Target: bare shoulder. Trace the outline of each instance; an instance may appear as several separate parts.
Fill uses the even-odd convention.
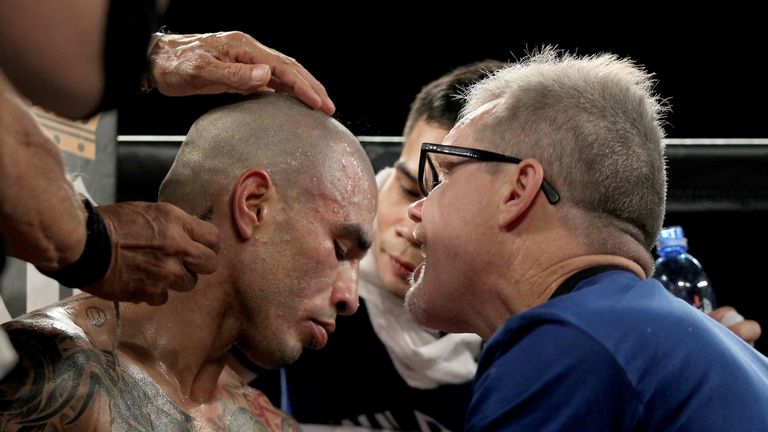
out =
[[[167,394],[164,390],[149,378],[141,366],[115,353],[112,343],[114,333],[109,322],[113,321],[109,310],[97,301],[83,297],[61,303],[24,316],[3,325],[19,355],[20,360],[16,368],[0,382],[0,432],[20,430],[103,431],[121,430],[140,431],[190,431],[194,421]]]
[[[250,387],[245,383],[229,368],[225,368],[220,379],[220,388],[217,394],[222,412],[222,418],[228,419],[227,424],[222,424],[223,430],[238,431],[266,430],[271,431],[300,431],[301,429],[297,422],[284,412],[274,406],[262,392]]]
[[[77,299],[29,314],[3,325],[19,355],[20,360],[16,368],[0,382],[0,432],[23,430],[70,431],[192,431],[290,431],[301,430],[296,422],[271,404],[264,394],[247,386],[227,367],[219,378],[219,385],[211,402],[194,407],[187,404],[182,406],[148,374],[145,366],[125,355],[113,352],[114,329],[110,323],[116,321],[110,308],[102,302]]]
[[[31,313],[2,325],[19,355],[19,363],[0,383],[0,431],[23,429],[34,430],[36,426],[49,425],[53,429],[64,430],[80,421],[87,409],[93,405],[96,387],[101,387],[114,380],[114,358],[113,353],[97,350],[83,330],[74,323],[63,308],[58,305]]]

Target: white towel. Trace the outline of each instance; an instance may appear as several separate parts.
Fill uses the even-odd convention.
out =
[[[477,367],[477,361],[482,345],[482,339],[474,334],[447,334],[442,336],[417,324],[405,308],[402,299],[386,290],[379,278],[373,253],[369,253],[360,263],[360,296],[365,300],[371,322],[378,337],[382,341],[402,378],[412,387],[422,389],[432,389],[444,384],[457,384],[467,382],[474,377]],[[389,168],[380,172],[377,176],[377,182],[379,189],[394,170]]]

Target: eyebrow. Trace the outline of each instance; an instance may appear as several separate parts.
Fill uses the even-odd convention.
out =
[[[414,183],[418,183],[418,181],[417,177],[408,170],[404,162],[400,161],[399,161],[395,164],[394,168],[399,172],[405,176]]]
[[[366,252],[370,248],[372,244],[371,240],[363,231],[360,225],[356,224],[343,224],[341,227],[341,231],[343,235],[349,238],[352,238],[355,243],[357,248],[362,252]]]

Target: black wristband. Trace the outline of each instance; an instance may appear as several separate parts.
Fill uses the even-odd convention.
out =
[[[108,231],[104,221],[88,199],[82,199],[88,215],[86,223],[87,236],[83,252],[77,261],[57,271],[47,271],[37,268],[41,273],[56,280],[62,285],[72,288],[78,288],[90,285],[102,279],[107,273],[111,264],[112,254],[112,246]]]

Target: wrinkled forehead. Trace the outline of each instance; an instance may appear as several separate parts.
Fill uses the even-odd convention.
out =
[[[480,138],[482,132],[487,132],[488,124],[499,108],[500,100],[495,100],[479,106],[481,107],[464,115],[450,131],[443,141],[444,145],[450,146],[465,147],[491,151],[496,151],[486,141]],[[433,159],[455,160],[457,156],[437,155]]]

